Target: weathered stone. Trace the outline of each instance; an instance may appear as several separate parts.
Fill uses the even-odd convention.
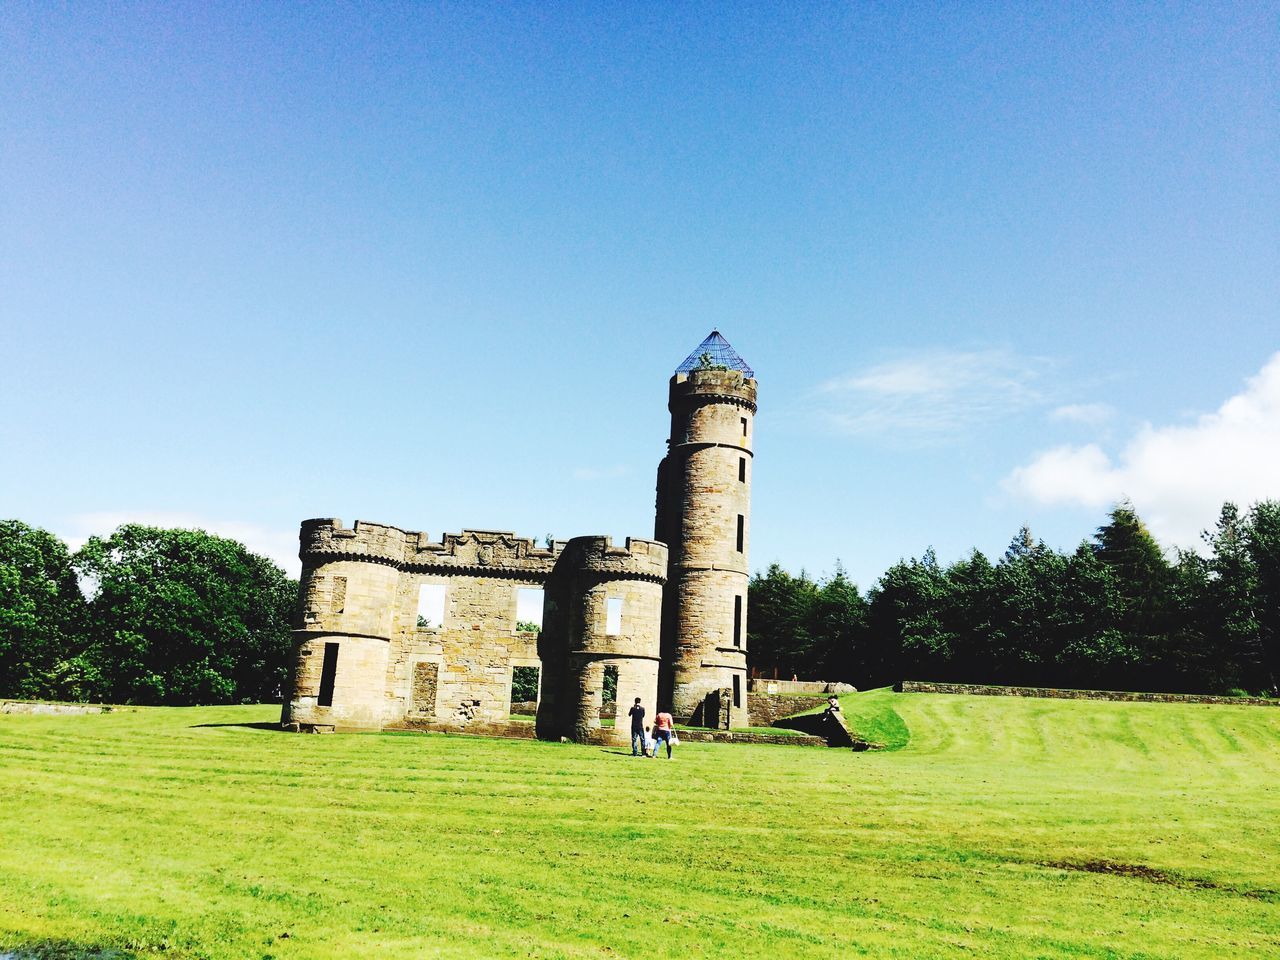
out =
[[[699,369],[677,374],[670,380],[671,431],[668,454],[658,468],[656,536],[671,546],[669,585],[665,599],[662,648],[664,665],[662,696],[679,720],[706,726],[720,726],[720,690],[729,689],[729,726],[749,726],[746,692],[746,595],[749,578],[750,494],[753,461],[752,441],[757,392],[756,380],[736,370]]]
[[[347,528],[335,518],[303,521],[300,533],[302,585],[296,652],[281,722],[291,729],[381,729],[389,726],[474,732],[532,728],[510,722],[513,669],[540,667],[536,730],[547,739],[569,736],[584,742],[627,742],[627,711],[638,696],[651,717],[663,706],[682,719],[722,729],[747,726],[746,629],[752,425],[756,408],[756,382],[750,373],[713,366],[675,374],[670,383],[671,440],[658,474],[657,540],[630,539],[617,547],[606,537],[582,537],[544,547],[508,532],[468,529],[433,540],[428,534],[360,521]],[[517,629],[517,591],[523,587],[545,588],[542,632]],[[419,626],[419,595],[443,588],[443,611],[431,615],[442,622]],[[604,706],[605,681],[616,674],[616,699]]]

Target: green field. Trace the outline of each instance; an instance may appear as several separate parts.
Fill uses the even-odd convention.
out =
[[[852,727],[892,748],[870,753],[795,747],[686,744],[673,762],[633,759],[609,748],[431,735],[300,736],[271,730],[275,707],[144,709],[88,717],[0,716],[0,953],[150,955],[221,958],[624,957],[675,960],[686,957],[1271,957],[1280,955],[1280,709],[906,695],[878,691],[843,698]]]

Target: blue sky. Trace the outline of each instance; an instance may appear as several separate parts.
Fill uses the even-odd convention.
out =
[[[826,573],[839,558],[864,587],[900,556],[1001,551],[1022,523],[1056,547],[1090,536],[1115,498],[1128,495],[1166,543],[1191,545],[1225,498],[1280,497],[1280,12],[1276,5],[725,4],[67,5],[11,3],[0,21],[0,511],[77,540],[127,519],[207,526],[289,562],[301,518],[368,519],[438,533],[467,526],[556,535],[652,535],[653,473],[664,447],[668,375],[714,326],[755,366],[760,384],[751,562]]]

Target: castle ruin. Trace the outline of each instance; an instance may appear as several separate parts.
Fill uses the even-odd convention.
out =
[[[670,710],[679,722],[718,729],[747,727],[746,626],[753,428],[757,390],[754,372],[715,330],[675,370],[669,384],[670,436],[658,470],[654,540],[630,538],[621,546],[602,536],[585,536],[541,546],[511,533],[468,529],[433,540],[426,534],[360,521],[347,528],[337,519],[306,520],[300,528],[302,608],[281,722],[289,729],[311,731],[409,729],[477,732],[601,743],[630,741],[626,709],[639,696],[652,717],[656,707]],[[532,724],[511,719],[512,682],[517,669],[538,670],[536,718]],[[538,632],[520,622],[517,611],[542,590],[542,625]],[[614,688],[614,701],[606,705],[605,686]]]

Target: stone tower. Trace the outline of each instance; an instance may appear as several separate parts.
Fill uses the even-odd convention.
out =
[[[300,625],[294,632],[296,647],[289,694],[283,706],[282,722],[287,725],[353,730],[376,730],[382,728],[386,710],[386,676],[394,627],[399,576],[397,565],[405,553],[405,532],[380,524],[357,523],[348,531],[336,520],[318,519],[303,521],[300,534],[300,557],[303,563]]]
[[[669,545],[668,585],[664,599],[659,699],[682,722],[720,728],[748,726],[746,691],[746,623],[753,427],[758,389],[752,370],[717,331],[713,331],[677,369],[668,386],[671,429],[667,455],[658,467],[656,537]]]
[[[579,742],[630,743],[628,711],[635,698],[640,698],[652,716],[658,676],[663,589],[667,573],[668,551],[664,543],[628,538],[624,547],[615,547],[607,536],[588,536],[568,540],[546,585],[543,627],[538,645],[543,671],[542,696],[538,705],[537,732],[543,738],[569,737]],[[612,728],[600,724],[606,677],[612,671],[615,690]]]

